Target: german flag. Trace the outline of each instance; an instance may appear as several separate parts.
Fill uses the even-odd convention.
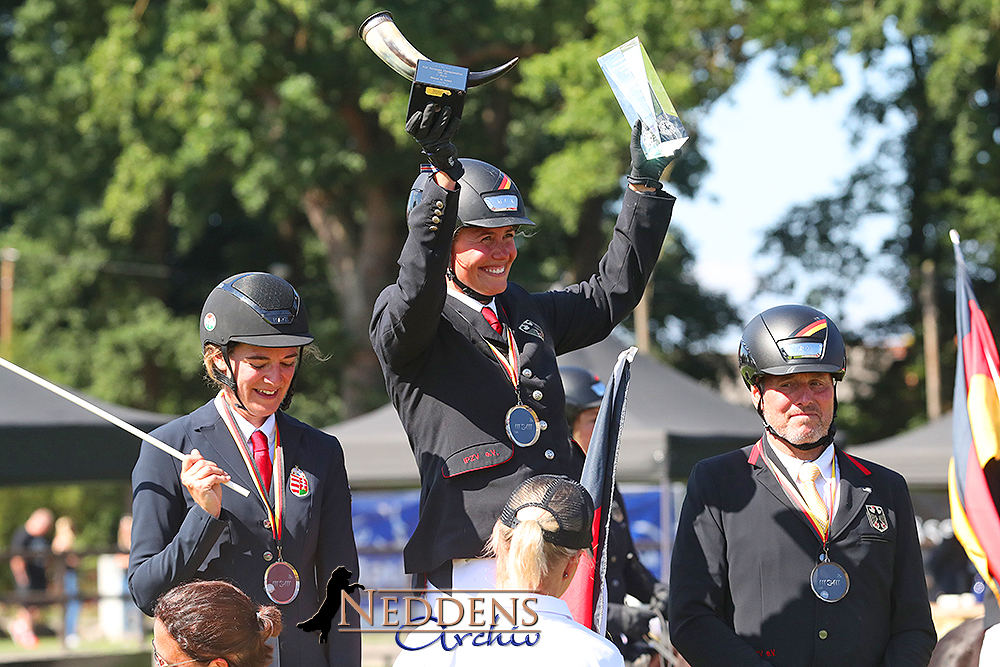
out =
[[[970,559],[996,597],[1000,598],[1000,469],[1000,359],[992,333],[975,297],[957,233],[953,230],[951,234],[956,260],[956,317],[958,348],[953,409],[953,454],[949,468],[949,491],[953,528]]]

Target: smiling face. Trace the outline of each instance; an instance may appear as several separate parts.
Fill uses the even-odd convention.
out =
[[[470,288],[486,296],[495,296],[506,290],[509,271],[512,264],[517,255],[517,250],[514,240],[517,227],[487,228],[469,226],[459,229],[452,243],[452,267],[457,279]]]
[[[230,389],[224,389],[224,396],[229,405],[257,428],[262,425],[267,418],[278,410],[290,386],[294,376],[299,354],[299,347],[271,348],[240,343],[229,353],[235,374],[235,381],[240,400],[245,408],[240,408],[238,402]],[[220,354],[215,356],[214,363],[222,373],[227,374],[225,363]]]
[[[834,405],[834,383],[830,373],[798,373],[782,376],[765,375],[762,380],[763,395],[757,386],[750,387],[755,406],[760,404],[765,420],[783,439],[795,444],[805,444],[817,441],[827,434],[833,419]],[[812,460],[823,451],[819,448],[803,451],[789,446],[768,434],[769,441],[775,448],[795,457]]]

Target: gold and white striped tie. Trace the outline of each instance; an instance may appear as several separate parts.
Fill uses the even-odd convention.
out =
[[[803,495],[822,533],[826,533],[829,523],[829,515],[826,503],[818,491],[816,485],[816,481],[821,475],[820,469],[815,463],[807,462],[801,466],[799,474],[800,479],[803,483]]]

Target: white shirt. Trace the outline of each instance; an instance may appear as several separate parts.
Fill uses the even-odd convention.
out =
[[[834,483],[835,479],[834,470],[836,463],[834,446],[830,444],[814,462],[820,469],[821,477],[816,479],[816,489],[825,500],[828,510],[831,524],[836,513],[835,500],[838,505],[840,499],[836,497]],[[804,485],[808,484],[808,480],[804,482],[799,478],[800,467],[807,462],[784,453],[772,446],[772,449],[788,473],[795,482],[800,491],[804,491]],[[836,477],[839,477],[839,469]]]
[[[251,424],[235,410],[230,410],[243,438],[244,443],[248,445],[252,454],[252,445],[249,445],[250,437],[255,430],[259,430],[264,434],[267,439],[270,458],[273,464],[274,459],[276,420],[274,414],[269,415],[259,429]],[[214,403],[220,415],[224,417],[226,410],[226,404],[221,390],[215,398]]]
[[[499,317],[496,306],[495,298],[491,300],[488,304],[483,304],[462,292],[460,292],[450,289],[447,290],[447,295],[454,298],[476,312],[481,314],[484,307],[488,307],[492,309],[494,313]]]
[[[397,640],[417,650],[402,649],[393,667],[535,667],[548,667],[562,665],[577,667],[623,667],[623,657],[614,644],[573,620],[568,605],[563,600],[541,594],[506,593],[499,591],[493,593],[509,607],[511,597],[536,598],[527,602],[537,615],[537,622],[528,627],[525,616],[519,617],[520,629],[531,629],[528,633],[495,632],[489,636],[487,628],[474,632],[434,634],[430,633],[413,633]],[[509,643],[512,635],[518,645]],[[462,637],[462,643],[458,645],[458,637]]]

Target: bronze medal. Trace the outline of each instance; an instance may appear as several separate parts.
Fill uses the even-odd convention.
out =
[[[287,604],[293,601],[299,592],[300,584],[299,576],[295,568],[285,561],[280,560],[273,563],[266,569],[264,577],[264,589],[268,597],[277,604]]]

